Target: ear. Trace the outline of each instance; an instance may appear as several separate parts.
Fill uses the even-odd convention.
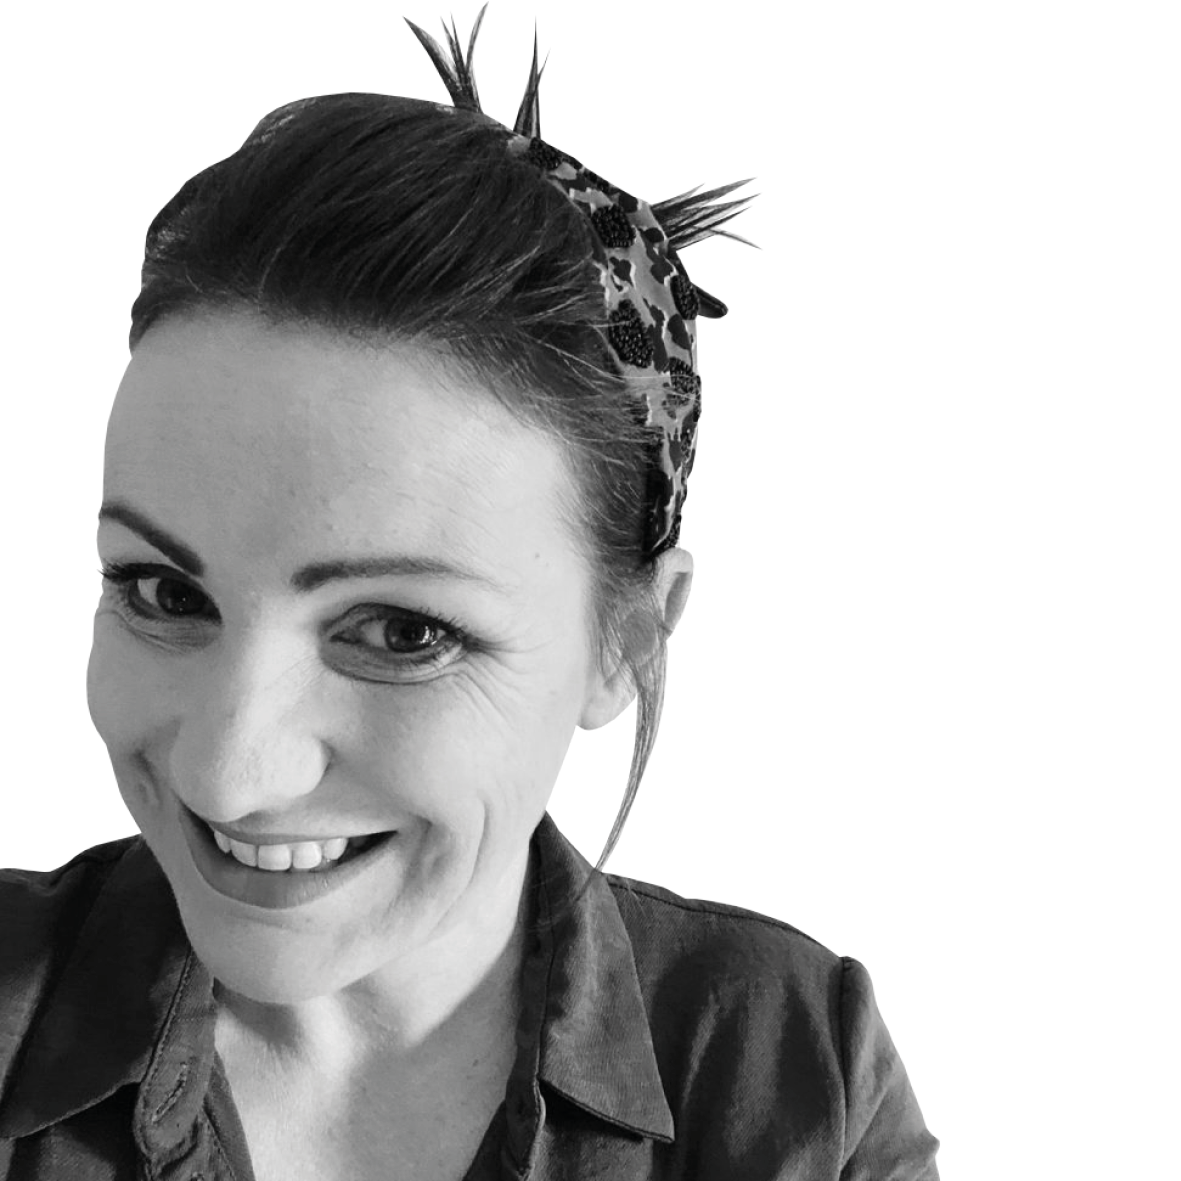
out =
[[[638,605],[624,621],[621,630],[622,651],[613,654],[610,666],[595,673],[578,725],[584,729],[595,729],[613,720],[631,704],[637,692],[631,668],[641,667],[656,656],[680,619],[688,599],[693,575],[693,558],[687,550],[673,547],[656,557],[652,602]]]

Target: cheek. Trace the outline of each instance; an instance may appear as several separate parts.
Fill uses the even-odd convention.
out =
[[[107,747],[117,775],[127,769],[127,762],[144,751],[163,734],[174,734],[184,714],[182,687],[186,680],[182,669],[148,649],[128,633],[120,620],[110,610],[100,610],[96,616],[87,673],[87,698],[90,715],[97,732]]]
[[[549,800],[581,711],[584,671],[577,654],[546,646],[520,661],[486,662],[421,685],[385,686],[324,676],[307,707],[287,738],[305,743],[308,725],[333,754],[335,774],[361,794],[371,794],[434,825],[439,837],[468,844],[517,840],[536,825]],[[169,755],[200,720],[199,678],[185,656],[169,657],[144,647],[111,612],[98,613],[86,681],[92,721],[107,747],[124,799],[145,777],[139,773],[142,758],[158,769],[168,766]]]
[[[481,813],[496,821],[519,815],[523,822],[536,823],[549,798],[577,722],[579,702],[573,686],[522,673],[515,675],[502,668],[488,674],[466,673],[423,686],[370,696],[356,732],[366,751],[367,773],[424,816],[440,821]]]
[[[87,701],[92,722],[107,749],[118,790],[128,810],[142,831],[147,832],[153,829],[153,815],[158,803],[145,796],[143,784],[150,781],[143,773],[139,755],[147,746],[148,737],[156,726],[164,698],[153,681],[150,665],[136,660],[118,623],[100,612],[95,621],[94,634],[87,672]]]
[[[87,672],[87,697],[90,716],[97,731],[114,758],[128,743],[130,736],[143,716],[141,709],[153,699],[146,689],[144,678],[138,676],[120,638],[118,626],[108,613],[100,610],[95,619],[92,645]]]

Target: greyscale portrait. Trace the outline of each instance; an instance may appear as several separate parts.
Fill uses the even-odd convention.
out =
[[[464,0],[452,7],[353,0],[316,12],[254,0],[184,12],[131,1],[20,14],[2,105],[14,179],[0,193],[7,246],[3,595],[8,772],[0,812],[0,1181],[297,1181],[394,1177],[425,1181],[923,1181],[1167,1174],[1147,1126],[1168,1127],[1170,1034],[1153,998],[1170,971],[1176,659],[1176,376],[1163,363],[1172,311],[1167,152],[1169,40],[1144,7],[813,4],[707,6]]]

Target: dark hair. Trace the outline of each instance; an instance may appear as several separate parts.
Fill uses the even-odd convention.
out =
[[[637,608],[661,619],[652,598],[655,564],[644,548],[654,439],[634,409],[636,401],[606,347],[604,299],[593,261],[587,219],[531,165],[506,151],[506,129],[481,114],[410,99],[368,94],[341,94],[300,100],[267,115],[237,152],[193,177],[157,215],[147,233],[141,291],[132,308],[131,348],[162,319],[214,309],[246,309],[271,323],[320,328],[370,342],[395,339],[437,345],[484,383],[512,412],[563,440],[581,493],[578,504],[567,506],[578,536],[585,536],[594,582],[592,629],[601,662],[615,661],[626,648],[621,631]],[[664,689],[666,636],[660,635],[652,658],[628,666],[637,694],[636,737],[627,790],[597,867],[606,863],[628,814],[656,736]],[[722,191],[666,204],[681,215]]]

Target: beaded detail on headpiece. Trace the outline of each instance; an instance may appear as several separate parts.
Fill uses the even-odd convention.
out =
[[[701,405],[701,384],[696,365],[696,318],[725,316],[727,306],[692,284],[676,250],[714,234],[735,235],[719,228],[751,200],[719,201],[746,180],[698,194],[695,190],[653,206],[614,186],[541,138],[538,95],[540,79],[536,38],[528,85],[511,132],[506,128],[508,151],[535,166],[543,178],[585,214],[590,225],[594,259],[604,293],[608,344],[616,367],[637,390],[637,411],[659,440],[650,468],[645,554],[653,556],[677,544],[682,509],[693,464]],[[437,67],[457,108],[482,114],[471,66],[475,43],[486,9],[480,9],[464,55],[454,25],[447,31],[449,55],[422,29],[407,21]]]

